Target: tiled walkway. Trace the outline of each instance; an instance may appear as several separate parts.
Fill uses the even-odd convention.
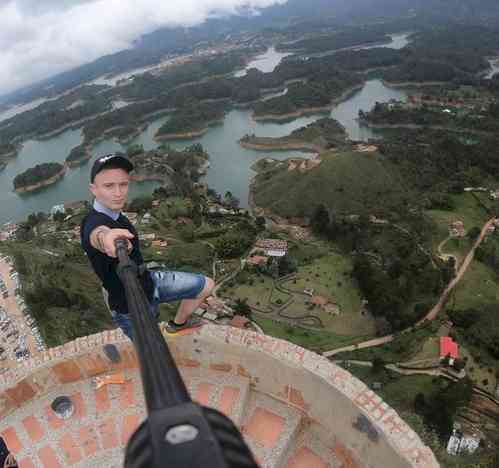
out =
[[[67,467],[86,468],[121,467],[123,463],[123,450],[130,436],[145,416],[140,378],[137,370],[125,371],[123,384],[112,384],[96,389],[94,380],[87,380],[59,387],[57,391],[25,406],[0,422],[0,432],[20,462],[20,468],[54,468]],[[240,426],[246,439],[262,467],[273,467],[277,463],[288,468],[330,468],[340,466],[332,451],[303,434],[302,416],[299,411],[272,398],[251,391],[247,378],[216,371],[205,372],[184,368],[182,373],[191,394],[199,403],[217,408],[231,417]],[[50,404],[56,397],[63,395],[70,396],[74,406],[74,414],[67,420],[61,420],[52,411]]]

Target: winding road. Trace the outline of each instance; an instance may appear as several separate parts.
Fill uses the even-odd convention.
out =
[[[493,225],[496,219],[491,217],[484,225],[477,239],[459,267],[456,275],[447,286],[441,295],[439,300],[431,310],[421,320],[416,323],[416,326],[428,320],[434,320],[442,309],[447,301],[451,292],[455,288],[466,272],[474,257],[476,249],[480,246],[486,235],[489,228]],[[393,341],[395,335],[391,334],[386,336],[377,338],[356,344],[324,352],[322,356],[331,357],[342,352],[351,351],[382,345]],[[402,333],[410,331],[413,327],[402,331]]]

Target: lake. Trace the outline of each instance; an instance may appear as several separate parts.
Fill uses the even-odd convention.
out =
[[[254,176],[250,168],[257,159],[269,156],[281,159],[307,155],[297,151],[288,151],[267,153],[241,148],[237,141],[248,132],[258,136],[279,137],[318,119],[320,115],[302,117],[286,123],[271,123],[257,122],[252,119],[250,110],[234,109],[228,112],[222,124],[211,127],[205,135],[192,141],[169,141],[174,148],[181,148],[193,143],[201,143],[210,155],[210,167],[204,179],[210,187],[222,194],[229,190],[240,199],[242,208],[247,206],[250,177]],[[13,192],[12,182],[15,176],[29,168],[44,162],[63,162],[71,150],[83,141],[80,129],[67,131],[53,139],[41,141],[33,140],[26,141],[17,158],[13,159],[0,174],[0,223],[25,219],[29,213],[41,211],[48,212],[52,206],[65,202],[90,198],[88,191],[88,177],[91,161],[80,167],[68,169],[65,177],[55,184],[36,192],[20,195]],[[357,119],[359,109],[369,111],[377,101],[386,102],[392,99],[404,100],[408,97],[403,90],[388,88],[379,80],[371,80],[361,89],[333,109],[330,115],[343,125],[351,139],[360,140],[377,137],[373,130],[359,126]],[[265,72],[271,72],[286,54],[281,54],[271,48],[264,54],[257,57],[247,65],[246,70],[255,67]],[[131,143],[142,144],[147,151],[158,146],[152,137],[168,117],[163,117],[152,122],[145,131]],[[105,140],[94,146],[92,162],[97,156],[126,149],[114,140]],[[131,197],[149,193],[160,184],[156,182],[133,183]],[[400,46],[405,42],[402,34],[392,37],[392,45]],[[127,104],[117,101],[115,107]]]

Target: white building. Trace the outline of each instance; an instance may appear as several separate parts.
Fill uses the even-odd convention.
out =
[[[480,438],[475,434],[471,434],[466,435],[455,429],[454,429],[452,434],[448,442],[447,448],[447,452],[452,455],[457,455],[463,452],[467,452],[468,454],[472,454],[476,451],[479,446],[480,442]]]
[[[51,215],[55,215],[56,213],[60,213],[65,214],[65,209],[64,204],[58,204],[60,205],[55,205],[51,208],[50,213]]]

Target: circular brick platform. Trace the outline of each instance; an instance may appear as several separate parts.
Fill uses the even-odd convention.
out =
[[[395,468],[412,467],[431,468],[439,466],[431,451],[396,413],[360,381],[326,359],[287,342],[251,332],[230,327],[205,326],[200,329],[167,337],[169,345],[193,398],[203,404],[218,408],[233,419],[240,428],[258,460],[264,467],[309,468],[335,467],[351,468],[372,467]],[[140,378],[135,353],[130,343],[118,329],[79,339],[62,347],[52,349],[0,377],[0,432],[19,459],[21,468],[37,467],[122,467],[124,446],[133,431],[145,416]],[[67,420],[60,420],[50,408],[51,402],[59,395],[69,395],[74,405],[74,414]],[[104,351],[103,345],[115,344],[121,356],[121,362],[113,364]]]

